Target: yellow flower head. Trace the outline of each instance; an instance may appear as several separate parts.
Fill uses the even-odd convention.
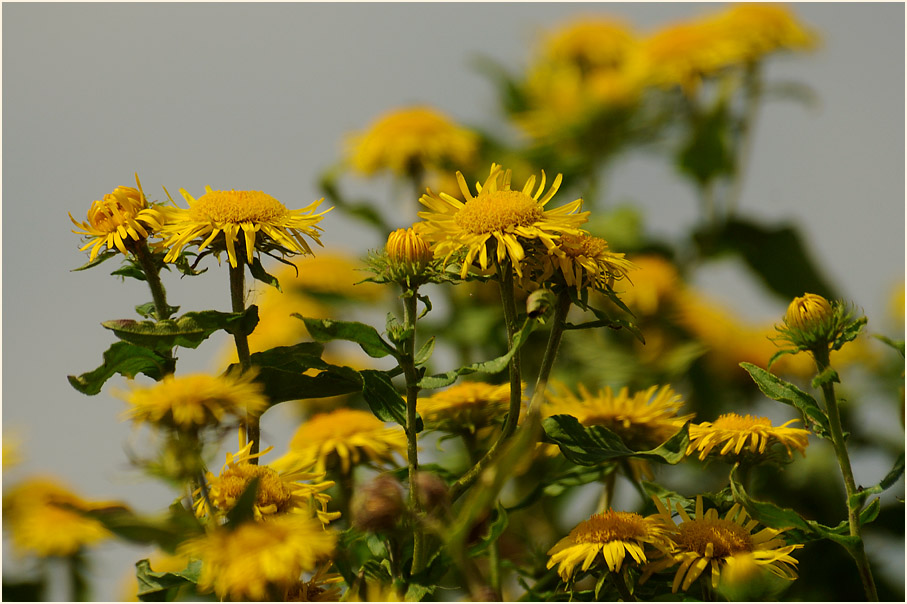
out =
[[[652,317],[662,311],[680,291],[683,285],[678,272],[674,265],[660,256],[654,255],[633,256],[632,262],[636,269],[632,276],[632,283],[625,281],[618,293],[622,301],[638,316]]]
[[[454,123],[445,115],[429,107],[415,106],[394,111],[381,116],[364,132],[350,137],[348,156],[354,169],[364,175],[370,175],[382,170],[388,170],[399,176],[411,176],[414,172],[429,169],[441,169],[451,165],[471,164],[477,151],[478,137],[475,133]]]
[[[303,235],[307,236],[320,245],[319,235],[322,229],[316,225],[331,208],[318,214],[313,213],[324,199],[318,200],[301,210],[289,210],[278,200],[260,191],[213,190],[206,186],[206,193],[196,200],[184,188],[179,191],[191,206],[187,209],[173,208],[170,212],[169,220],[161,232],[167,239],[160,245],[169,249],[164,261],[174,262],[185,245],[195,241],[200,252],[214,241],[216,254],[226,248],[231,267],[237,267],[239,258],[244,250],[245,261],[252,264],[255,248],[267,250],[275,249],[285,254],[313,254]],[[240,254],[236,253],[239,242]]]
[[[203,560],[198,585],[203,592],[213,590],[219,598],[237,600],[277,600],[298,583],[303,572],[314,570],[320,561],[332,555],[336,544],[336,534],[324,528],[316,518],[304,514],[286,514],[266,520],[245,522],[234,528],[216,526],[203,536],[190,539],[178,548],[177,553]]]
[[[787,452],[788,456],[792,456],[792,449],[796,449],[805,457],[805,449],[808,445],[809,430],[787,427],[798,420],[791,420],[780,426],[772,426],[770,419],[763,417],[755,417],[748,414],[744,416],[734,413],[719,415],[715,422],[703,422],[699,424],[692,424],[690,428],[690,443],[687,454],[699,451],[699,459],[703,460],[718,446],[717,455],[724,456],[739,456],[741,452],[753,455],[763,455],[775,442],[783,445]]]
[[[600,555],[611,572],[619,572],[628,553],[635,564],[641,565],[647,561],[645,547],[650,546],[662,551],[669,551],[671,544],[667,529],[657,517],[646,518],[635,513],[610,510],[595,515],[575,527],[568,536],[563,538],[547,552],[550,557],[546,568],[558,567],[558,573],[565,583],[571,578],[577,565],[581,564],[580,571],[586,571],[597,561]]]
[[[411,271],[417,273],[431,262],[433,256],[429,244],[413,227],[405,229],[398,229],[389,235],[385,249],[389,259],[395,263],[409,267]]]
[[[784,318],[785,324],[790,328],[800,330],[811,330],[824,325],[834,316],[834,311],[828,300],[816,294],[807,293],[794,299],[789,306]]]
[[[467,430],[473,432],[477,429],[490,425],[498,420],[502,420],[509,408],[510,398],[510,384],[495,385],[474,381],[466,381],[421,399],[417,403],[417,410],[428,428],[451,431]]]
[[[547,398],[545,415],[566,414],[574,416],[584,426],[601,425],[618,435],[627,446],[635,450],[646,450],[661,444],[680,429],[693,415],[677,416],[684,399],[669,386],[653,386],[645,390],[630,394],[628,388],[624,387],[616,395],[609,386],[593,395],[580,383],[578,397],[563,384],[553,383],[553,392]]]
[[[79,230],[72,231],[90,238],[80,251],[91,247],[90,262],[96,258],[103,246],[110,250],[115,248],[124,254],[128,254],[126,245],[131,241],[144,240],[152,233],[160,230],[166,221],[166,211],[159,206],[149,206],[136,173],[136,188],[118,186],[112,193],[104,195],[103,199],[94,201],[87,212],[87,222],[76,222],[70,213],[70,219]]]
[[[818,39],[815,33],[804,27],[785,6],[766,3],[735,3],[725,12],[717,16],[716,20],[725,28],[727,36],[740,44],[741,60],[746,61],[755,61],[770,53],[780,50],[809,50],[816,46]]]
[[[80,549],[113,536],[99,522],[81,514],[77,510],[88,511],[109,506],[111,503],[89,503],[71,492],[53,479],[37,477],[24,482],[5,492],[3,499],[4,528],[11,529],[13,544],[19,554],[32,553],[42,557],[57,556],[68,556],[76,554]],[[73,506],[75,510],[63,506]]]
[[[629,27],[624,23],[611,19],[594,16],[588,16],[571,21],[548,35],[544,43],[543,55],[546,61],[572,63],[584,69],[615,69],[625,62],[636,43],[635,36]]]
[[[695,517],[691,518],[678,502],[676,507],[682,521],[676,526],[670,512],[658,498],[653,498],[661,516],[662,521],[672,532],[671,537],[677,547],[670,553],[648,565],[642,578],[643,583],[652,574],[680,563],[671,589],[675,594],[679,588],[685,591],[710,566],[712,588],[717,588],[723,570],[741,561],[742,556],[783,579],[792,580],[798,578],[794,567],[798,561],[789,555],[803,545],[798,544],[788,545],[779,536],[783,531],[767,528],[753,534],[752,530],[759,524],[756,520],[747,520],[747,513],[736,503],[722,519],[713,507],[704,514],[702,497],[697,495]]]
[[[466,203],[461,202],[444,192],[436,195],[430,191],[419,199],[430,210],[418,213],[425,222],[426,237],[432,242],[435,256],[443,256],[445,264],[454,253],[465,250],[465,257],[462,262],[460,276],[464,279],[476,259],[483,271],[489,267],[489,253],[499,264],[508,258],[518,276],[522,276],[521,263],[525,256],[524,244],[538,240],[549,250],[553,249],[562,234],[580,234],[579,226],[587,220],[588,212],[580,212],[583,200],[579,199],[552,210],[544,209],[560,187],[562,177],[559,173],[549,190],[543,195],[546,175],[542,172],[537,192],[532,193],[536,183],[536,175],[531,175],[521,190],[511,190],[511,171],[493,163],[489,175],[484,184],[477,184],[477,195],[472,195],[461,172],[456,173]]]
[[[317,414],[299,426],[290,442],[288,454],[274,462],[271,466],[282,469],[289,464],[296,464],[304,460],[315,460],[315,472],[323,472],[339,462],[342,473],[348,473],[351,467],[365,460],[379,465],[395,463],[394,453],[406,457],[406,439],[402,428],[398,426],[389,428],[369,411],[341,408],[329,412]]]
[[[266,465],[253,465],[250,460],[264,455],[274,448],[270,447],[255,455],[250,454],[252,443],[248,443],[236,454],[226,453],[226,462],[219,476],[207,472],[208,494],[207,501],[200,488],[195,493],[195,514],[201,518],[212,513],[206,502],[210,501],[216,515],[223,516],[230,512],[253,478],[259,478],[253,512],[256,520],[277,515],[301,511],[310,512],[316,502],[321,505],[315,511],[321,521],[327,523],[340,516],[339,512],[329,513],[326,507],[332,498],[324,492],[336,483],[332,481],[320,481],[325,474],[303,471],[307,468],[279,472]]]
[[[126,414],[127,418],[137,423],[147,422],[158,426],[180,431],[194,431],[203,427],[219,423],[227,416],[232,416],[241,422],[245,420],[247,413],[260,414],[268,407],[269,402],[262,391],[262,386],[253,380],[255,374],[248,372],[242,375],[230,373],[217,376],[198,374],[177,377],[168,374],[158,383],[149,387],[135,387],[123,397],[131,405]]]
[[[306,581],[299,581],[288,589],[286,595],[280,600],[286,602],[339,602],[341,598],[341,589],[338,584],[343,582],[343,577],[337,573],[328,573],[332,563],[328,562],[319,567],[312,577]]]
[[[603,289],[612,288],[614,281],[623,279],[628,272],[636,268],[634,264],[625,258],[625,254],[611,252],[606,240],[583,233],[578,235],[566,234],[562,236],[557,247],[550,252],[549,256],[551,264],[558,269],[568,287],[575,287],[578,291],[586,288]]]

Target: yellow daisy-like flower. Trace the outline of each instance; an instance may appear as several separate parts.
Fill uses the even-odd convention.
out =
[[[584,233],[578,235],[566,234],[561,237],[559,244],[549,255],[551,263],[557,268],[569,287],[575,287],[578,291],[585,288],[603,289],[612,287],[614,281],[623,279],[629,272],[637,267],[625,258],[625,254],[611,252],[606,240]]]
[[[723,13],[716,16],[717,22],[725,28],[727,36],[736,41],[740,48],[742,61],[755,61],[768,54],[780,50],[806,50],[814,48],[818,42],[816,34],[799,23],[787,7],[768,3],[736,3]]]
[[[371,412],[346,408],[341,408],[329,412],[317,414],[299,426],[289,444],[289,452],[271,465],[277,469],[283,469],[289,465],[297,464],[304,460],[315,460],[315,472],[322,472],[338,463],[344,475],[350,471],[351,466],[366,460],[379,465],[395,463],[394,453],[406,457],[406,439],[402,427],[386,427],[385,423],[375,417]]]
[[[632,282],[626,281],[619,287],[615,286],[618,294],[623,302],[638,316],[651,317],[656,315],[668,305],[682,289],[683,285],[676,267],[661,256],[653,255],[633,256],[632,262],[636,269],[633,273]]]
[[[324,492],[334,485],[333,481],[317,482],[324,477],[324,473],[306,472],[304,467],[279,472],[266,465],[253,465],[250,460],[260,457],[271,451],[272,446],[257,454],[250,454],[252,443],[247,443],[237,454],[226,453],[226,462],[219,476],[207,472],[208,496],[207,501],[200,488],[195,493],[195,512],[200,519],[212,513],[208,501],[214,508],[214,513],[219,516],[225,515],[232,509],[253,478],[259,478],[253,512],[257,520],[271,516],[303,511],[308,513],[316,502],[321,505],[315,511],[321,522],[327,523],[339,517],[340,512],[327,512],[327,505],[332,498]]]
[[[650,546],[665,552],[669,551],[672,544],[668,536],[668,530],[656,516],[647,518],[635,513],[610,510],[596,514],[578,525],[547,552],[550,557],[546,568],[558,567],[558,573],[565,583],[572,577],[578,564],[581,571],[586,571],[601,557],[611,572],[618,572],[628,554],[636,564],[642,565],[647,562],[645,547]]]
[[[449,165],[462,165],[471,163],[478,149],[478,136],[473,132],[457,125],[442,113],[426,106],[414,106],[390,112],[380,117],[364,132],[350,137],[348,156],[352,167],[363,175],[370,175],[385,169],[399,176],[410,176],[415,171],[444,168]]]
[[[775,443],[783,445],[787,452],[788,456],[792,456],[792,449],[796,449],[805,457],[805,449],[808,445],[809,430],[787,427],[798,420],[794,419],[775,427],[768,418],[748,415],[743,416],[733,413],[719,415],[715,422],[704,422],[690,425],[690,442],[687,452],[687,456],[699,450],[699,459],[704,460],[713,450],[717,450],[717,455],[723,456],[730,455],[737,456],[744,452],[761,455]]]
[[[397,229],[389,235],[386,243],[385,250],[390,260],[401,265],[409,267],[412,272],[417,272],[429,264],[433,258],[429,243],[413,228],[412,227],[405,229]]]
[[[183,247],[193,241],[202,240],[198,245],[199,253],[216,240],[216,253],[225,248],[232,268],[238,266],[237,242],[241,251],[245,250],[245,261],[251,264],[256,246],[263,249],[277,249],[285,253],[313,254],[303,235],[321,245],[319,235],[322,229],[316,225],[332,208],[317,214],[313,213],[324,199],[317,200],[303,209],[289,210],[280,201],[260,191],[213,190],[206,186],[206,193],[196,200],[184,189],[179,190],[189,205],[189,209],[175,208],[170,210],[167,224],[160,231],[167,238],[160,246],[170,249],[165,257],[166,263],[175,261]]]
[[[338,297],[347,298],[353,301],[372,302],[380,300],[385,294],[385,290],[381,286],[363,281],[363,270],[367,267],[364,263],[348,254],[335,252],[321,253],[317,256],[304,256],[291,261],[293,266],[283,266],[274,274],[279,280],[283,289],[289,294],[303,295],[309,297]]]
[[[311,578],[306,581],[301,581],[290,587],[281,602],[339,602],[341,597],[341,589],[338,584],[344,581],[340,574],[327,572],[331,566],[331,562],[321,565]]]
[[[579,384],[579,397],[561,383],[552,383],[554,392],[548,395],[544,413],[547,416],[562,414],[572,415],[584,426],[601,425],[618,435],[629,448],[636,450],[646,450],[661,444],[680,429],[686,421],[692,418],[693,414],[677,416],[684,399],[669,386],[653,386],[645,390],[631,394],[625,386],[616,395],[609,386],[593,395],[584,385]]]
[[[433,243],[432,248],[436,256],[444,256],[445,264],[455,252],[466,250],[459,275],[464,279],[476,259],[483,271],[489,267],[489,252],[499,264],[509,259],[518,276],[522,276],[521,263],[525,256],[524,243],[539,241],[549,250],[553,249],[562,234],[580,234],[579,226],[587,220],[588,212],[581,212],[582,198],[552,210],[544,209],[560,187],[562,175],[558,174],[549,190],[543,195],[546,175],[542,172],[537,192],[532,193],[536,183],[536,175],[531,175],[521,190],[511,190],[511,171],[493,163],[489,175],[484,184],[477,184],[477,195],[472,195],[462,174],[457,172],[458,181],[466,202],[462,202],[443,192],[437,196],[429,190],[419,201],[429,209],[418,214],[425,222],[426,237]]]
[[[572,20],[548,34],[544,42],[543,53],[544,58],[549,61],[573,63],[586,68],[613,68],[625,62],[636,43],[636,38],[631,29],[625,23],[612,19],[591,15]]]
[[[510,383],[497,385],[474,381],[466,381],[435,393],[430,396],[418,399],[417,410],[427,427],[440,430],[455,431],[467,430],[472,431],[487,426],[500,419],[508,412],[510,401]]]
[[[79,250],[84,250],[92,246],[90,261],[94,260],[102,248],[115,249],[128,256],[127,246],[128,242],[146,239],[151,233],[161,230],[167,219],[167,211],[160,206],[149,205],[142,190],[141,184],[136,173],[137,188],[119,186],[111,193],[104,195],[103,199],[94,201],[87,212],[87,222],[78,222],[69,214],[71,221],[80,230],[73,230],[74,233],[85,235],[91,239]]]
[[[100,522],[80,514],[78,510],[88,511],[110,506],[112,503],[90,503],[71,492],[51,478],[35,477],[6,491],[3,498],[4,528],[9,528],[12,533],[12,543],[20,555],[32,553],[42,557],[57,556],[71,556],[84,547],[89,546],[112,536]],[[73,506],[75,510],[62,506]]]
[[[213,590],[220,599],[264,601],[277,599],[298,583],[303,572],[314,570],[320,561],[332,555],[336,544],[336,534],[324,528],[316,518],[303,514],[288,514],[261,521],[245,522],[234,528],[216,527],[203,536],[190,539],[178,548],[177,553],[201,559],[203,567],[197,584],[203,592]]]
[[[779,536],[783,531],[767,528],[753,534],[752,530],[759,524],[756,520],[748,520],[746,512],[737,503],[720,519],[714,507],[703,514],[702,497],[697,495],[695,517],[691,518],[678,503],[676,507],[681,519],[680,525],[675,525],[670,512],[658,498],[653,498],[666,527],[670,528],[676,548],[669,554],[647,566],[641,581],[647,580],[652,574],[680,563],[673,582],[672,592],[676,593],[679,588],[686,591],[707,568],[711,567],[711,585],[717,589],[722,571],[745,559],[782,578],[792,581],[798,577],[794,568],[798,561],[789,555],[803,545],[799,544],[787,545]]]
[[[180,431],[192,431],[221,422],[227,416],[233,416],[243,422],[248,413],[260,414],[268,407],[269,401],[263,393],[261,384],[253,381],[254,373],[248,372],[242,375],[231,373],[216,376],[201,374],[181,376],[167,375],[158,383],[149,387],[135,387],[123,397],[130,405],[125,417],[139,424],[144,422]]]
[[[834,311],[829,301],[820,295],[806,293],[802,296],[796,297],[790,304],[784,318],[785,323],[790,329],[809,330],[822,326],[834,317]]]

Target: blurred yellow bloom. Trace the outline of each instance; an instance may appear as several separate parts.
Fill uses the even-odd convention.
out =
[[[343,578],[340,574],[327,572],[331,566],[331,562],[321,565],[308,581],[300,581],[288,588],[282,601],[287,602],[339,602],[341,597],[341,590],[339,583],[343,583]]]
[[[100,522],[80,514],[78,510],[89,511],[115,505],[109,502],[99,503],[88,502],[70,491],[52,478],[35,477],[5,491],[3,499],[3,525],[11,531],[13,544],[18,554],[32,553],[41,557],[74,555],[84,547],[89,546],[112,536]],[[73,506],[75,510],[62,506]]]
[[[818,41],[817,35],[799,22],[786,6],[767,3],[734,3],[728,10],[716,16],[718,23],[725,28],[727,36],[740,44],[741,61],[755,61],[770,53],[781,50],[808,50],[814,48]]]
[[[690,425],[690,443],[686,455],[699,451],[699,460],[703,460],[714,450],[718,456],[739,456],[741,452],[756,455],[762,455],[776,443],[783,445],[787,452],[788,456],[792,456],[792,449],[796,449],[805,457],[805,449],[808,445],[809,430],[787,427],[798,420],[794,419],[774,427],[768,418],[752,416],[748,414],[744,416],[734,413],[721,414],[714,422],[704,422]]]
[[[711,567],[711,586],[717,589],[722,570],[741,561],[740,555],[745,555],[747,560],[784,579],[793,580],[797,578],[795,567],[797,560],[790,556],[791,552],[804,546],[798,544],[786,545],[780,535],[783,531],[767,528],[753,534],[752,530],[758,526],[757,520],[749,520],[746,513],[739,504],[734,504],[724,517],[720,519],[714,507],[703,514],[703,504],[701,496],[697,496],[695,514],[692,519],[678,502],[676,508],[682,521],[676,525],[668,508],[657,498],[653,498],[661,516],[662,521],[672,532],[671,536],[677,547],[662,558],[647,565],[641,583],[655,573],[680,563],[672,585],[672,592],[676,593],[680,589],[686,591],[707,568]]]
[[[2,438],[2,470],[8,470],[21,463],[22,459],[21,452],[21,442],[19,438],[10,434],[4,434]]]
[[[289,444],[289,452],[271,465],[278,470],[309,460],[315,461],[315,472],[323,472],[339,463],[342,473],[348,473],[353,465],[366,461],[379,465],[395,463],[394,453],[406,457],[406,439],[402,426],[386,427],[385,423],[375,417],[371,412],[345,408],[341,408],[333,411],[317,414],[299,426]]]
[[[128,254],[126,245],[130,242],[145,239],[152,233],[160,230],[167,220],[167,211],[161,206],[149,205],[142,190],[141,184],[136,173],[136,188],[118,186],[112,193],[104,195],[102,200],[94,201],[87,212],[87,222],[76,222],[70,213],[70,219],[79,230],[73,230],[74,233],[82,234],[91,239],[79,250],[84,250],[91,246],[90,261],[94,260],[103,246],[109,250],[116,249],[124,254]]]
[[[616,511],[610,509],[603,513],[595,514],[575,527],[568,536],[559,541],[547,553],[550,558],[547,564],[548,569],[558,565],[558,573],[563,581],[568,582],[579,564],[581,571],[586,571],[595,563],[604,562],[610,572],[619,572],[628,554],[634,564],[641,565],[648,561],[644,549],[648,546],[667,552],[672,544],[668,536],[668,529],[655,517],[645,518],[636,513]]]
[[[534,240],[541,242],[549,250],[554,248],[559,237],[564,234],[580,234],[579,226],[587,220],[588,212],[580,212],[583,200],[579,199],[555,209],[546,211],[545,207],[560,187],[562,176],[558,175],[547,192],[542,195],[546,181],[544,171],[535,194],[536,176],[532,175],[521,190],[511,190],[511,171],[493,163],[489,175],[484,184],[477,184],[477,196],[472,195],[462,174],[457,172],[458,181],[466,202],[461,202],[445,193],[436,195],[430,191],[419,199],[429,210],[418,213],[425,223],[425,237],[433,243],[432,248],[436,256],[443,256],[446,263],[455,252],[465,251],[460,273],[461,278],[465,278],[473,262],[477,260],[482,270],[489,268],[489,253],[498,264],[509,258],[517,275],[522,277],[521,262],[525,257],[524,244]]]
[[[905,282],[903,279],[900,283],[893,287],[890,293],[888,304],[888,309],[889,317],[893,320],[893,324],[903,329],[905,322]]]
[[[457,125],[441,112],[425,106],[413,106],[390,112],[378,118],[363,132],[351,136],[348,143],[348,157],[353,169],[365,175],[370,175],[382,170],[388,170],[398,176],[409,176],[427,170],[471,163],[477,151],[478,137],[474,132]]]
[[[629,26],[618,20],[592,15],[586,15],[563,24],[547,34],[543,43],[542,57],[548,61],[572,63],[585,68],[613,68],[623,63],[636,44],[636,38]]]
[[[245,262],[252,263],[256,247],[267,250],[274,249],[287,253],[313,254],[303,235],[307,236],[320,245],[319,235],[322,229],[316,225],[332,207],[322,213],[314,214],[323,199],[319,200],[300,210],[289,210],[280,201],[260,191],[213,190],[206,186],[206,193],[196,200],[184,189],[179,190],[189,205],[189,209],[173,208],[168,212],[168,222],[160,231],[166,239],[161,246],[169,249],[164,261],[174,262],[185,245],[197,242],[199,253],[214,242],[216,255],[226,248],[231,267],[238,267],[238,258],[244,252]],[[241,250],[237,254],[237,241]]]
[[[203,536],[190,539],[178,548],[177,553],[202,560],[202,569],[197,586],[204,592],[213,590],[220,599],[264,601],[273,601],[280,598],[299,581],[303,572],[314,570],[320,562],[333,554],[337,536],[331,531],[324,529],[318,519],[304,514],[288,514],[261,521],[247,521],[234,528],[216,527]]]
[[[269,402],[262,392],[262,385],[253,381],[254,373],[248,372],[242,375],[232,373],[215,376],[204,374],[191,374],[178,377],[171,374],[152,386],[133,386],[131,391],[122,396],[130,405],[124,416],[138,424],[145,422],[180,431],[191,431],[219,423],[227,416],[232,416],[240,421],[244,421],[248,413],[260,414],[268,407]]]
[[[427,428],[457,432],[464,430],[472,432],[498,421],[502,421],[509,408],[510,400],[510,383],[496,385],[475,381],[465,381],[417,400],[417,410]]]
[[[674,265],[662,257],[657,255],[632,256],[631,261],[636,268],[630,278],[619,285],[615,284],[615,289],[621,299],[637,316],[652,317],[664,310],[684,287],[677,270]]]
[[[279,280],[283,289],[289,294],[300,294],[306,296],[335,296],[349,299],[353,301],[372,302],[379,300],[386,294],[381,286],[367,282],[362,282],[366,275],[362,272],[366,265],[358,259],[347,253],[332,251],[313,256],[304,256],[291,261],[293,266],[282,265],[274,274]]]

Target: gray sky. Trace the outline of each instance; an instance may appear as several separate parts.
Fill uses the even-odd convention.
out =
[[[82,220],[91,202],[119,185],[131,186],[137,170],[151,199],[163,199],[162,185],[199,195],[204,187],[264,190],[290,207],[302,207],[318,197],[317,175],[339,157],[342,138],[387,110],[413,102],[432,104],[464,123],[494,128],[498,115],[492,85],[469,64],[472,57],[483,53],[514,69],[526,64],[536,33],[578,13],[619,15],[643,31],[718,8],[722,5],[518,3],[496,4],[149,4],[3,3],[3,429],[23,434],[26,463],[8,477],[11,481],[35,471],[54,473],[92,497],[125,499],[140,509],[161,510],[174,494],[130,471],[123,450],[130,429],[118,420],[124,404],[108,394],[117,377],[97,397],[85,397],[70,388],[65,375],[95,369],[113,338],[99,322],[133,316],[132,307],[149,299],[143,283],[120,283],[102,269],[71,273],[86,260],[66,212]],[[809,4],[794,7],[801,19],[822,33],[824,44],[819,52],[770,61],[768,78],[798,80],[813,87],[821,102],[815,109],[787,101],[770,102],[761,113],[741,209],[766,221],[798,220],[816,257],[831,280],[870,317],[883,317],[891,287],[904,276],[904,4]],[[697,205],[689,189],[664,163],[633,157],[615,169],[607,190],[614,201],[633,199],[644,212],[649,231],[674,238],[696,220]],[[701,275],[703,285],[756,320],[779,316],[784,308],[729,266],[714,266]],[[170,302],[187,310],[229,309],[226,272],[214,266],[199,280],[166,280]],[[380,243],[369,233],[335,213],[323,221],[325,247],[361,252]],[[109,544],[100,550],[96,566],[118,578],[139,556]],[[207,369],[216,345],[181,353],[181,371]],[[345,180],[345,190],[384,198],[390,191],[385,181]],[[116,597],[110,580],[96,596]],[[272,434],[288,433],[293,427],[273,425]]]

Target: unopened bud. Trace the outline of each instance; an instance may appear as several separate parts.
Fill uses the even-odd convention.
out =
[[[789,328],[805,331],[810,330],[822,325],[833,317],[834,311],[828,300],[816,294],[807,293],[794,299],[788,307],[784,320]]]
[[[425,511],[431,512],[443,505],[447,505],[448,501],[448,488],[445,482],[441,478],[434,474],[421,471],[416,473],[415,480],[415,490],[417,498]]]
[[[405,507],[402,485],[390,475],[382,474],[371,481],[355,494],[352,501],[352,522],[355,528],[369,532],[385,532],[393,529],[402,515]]]
[[[413,227],[406,229],[398,229],[389,235],[385,249],[390,260],[407,266],[411,266],[414,272],[419,272],[429,264],[433,257],[429,244]]]

